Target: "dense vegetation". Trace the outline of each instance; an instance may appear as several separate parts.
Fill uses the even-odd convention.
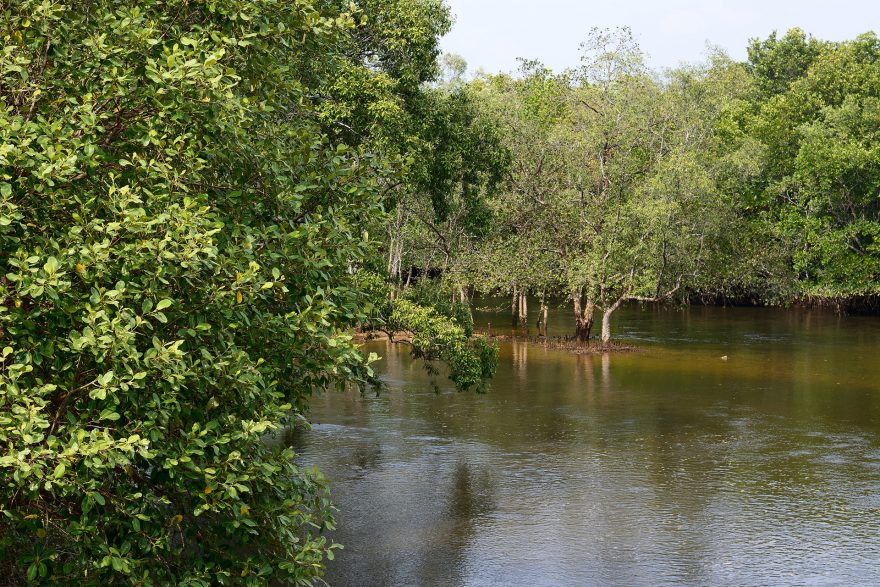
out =
[[[63,2],[21,0],[0,8],[0,100],[0,448],[0,570],[11,583],[199,585],[309,581],[319,576],[332,547],[322,533],[333,523],[321,475],[296,466],[292,454],[266,442],[266,435],[299,419],[310,394],[332,386],[371,383],[369,364],[352,343],[352,330],[363,323],[412,330],[418,356],[449,360],[452,378],[462,388],[480,386],[493,367],[494,353],[451,317],[413,302],[385,305],[388,298],[366,271],[379,256],[377,239],[394,186],[411,181],[420,146],[419,109],[432,108],[421,86],[436,71],[437,38],[449,27],[449,16],[440,1],[406,0],[355,3],[308,0],[268,0]]]
[[[499,188],[485,194],[479,231],[466,231],[468,209],[451,218],[433,216],[430,210],[390,236],[396,246],[407,251],[403,265],[437,270],[453,291],[470,284],[478,291],[510,294],[515,322],[527,326],[525,296],[537,297],[542,306],[537,325],[545,321],[547,300],[564,301],[572,308],[572,331],[581,341],[591,337],[594,316],[601,318],[601,341],[611,340],[611,314],[626,302],[787,304],[820,302],[843,310],[876,308],[880,293],[880,159],[878,104],[880,89],[880,40],[872,33],[844,43],[820,42],[795,29],[782,36],[751,42],[748,61],[741,64],[715,51],[706,62],[659,73],[650,70],[628,31],[594,31],[582,47],[581,67],[556,74],[537,62],[524,61],[517,75],[482,75],[456,88],[478,105],[484,122],[501,138],[507,157],[498,159],[503,179]]]
[[[442,0],[164,0],[60,3],[52,0],[15,0],[0,7],[0,353],[0,570],[11,583],[180,585],[308,583],[320,577],[333,548],[324,534],[334,524],[323,478],[266,437],[300,420],[313,392],[375,382],[369,363],[354,343],[353,331],[385,331],[427,361],[442,360],[458,389],[484,389],[498,357],[494,347],[475,335],[467,301],[474,291],[509,293],[523,321],[526,296],[568,301],[573,310],[573,332],[587,341],[598,311],[607,343],[613,311],[628,301],[711,301],[730,299],[776,304],[808,299],[848,302],[880,296],[880,41],[872,34],[841,44],[818,42],[798,31],[752,43],[747,64],[714,54],[706,64],[658,74],[650,71],[627,32],[595,32],[584,46],[582,68],[555,74],[537,62],[524,62],[519,75],[486,75],[465,81],[463,62],[451,55],[438,64],[437,40],[452,24]]]

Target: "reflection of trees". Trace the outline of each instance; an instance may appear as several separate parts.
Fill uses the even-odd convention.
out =
[[[689,584],[704,584],[710,575],[705,565],[712,563],[704,528],[711,504],[721,488],[713,479],[726,454],[714,455],[704,446],[716,437],[730,433],[730,426],[723,417],[709,423],[706,414],[718,397],[683,396],[680,392],[699,384],[689,377],[663,377],[643,366],[653,358],[643,356],[605,354],[578,356],[565,398],[578,408],[575,413],[590,424],[577,427],[572,445],[558,447],[560,451],[571,451],[574,474],[586,476],[584,482],[573,485],[566,497],[571,512],[582,512],[589,531],[600,534],[604,538],[589,543],[592,570],[607,580],[613,577],[622,583],[643,583],[645,578],[639,564],[640,558],[657,556],[657,540],[663,540],[662,552],[676,560],[676,579]],[[658,584],[668,582],[672,576],[657,577]],[[689,397],[692,401],[682,403],[682,397]],[[662,567],[668,573],[672,567]]]
[[[370,472],[379,468],[383,461],[383,451],[381,445],[376,442],[366,442],[360,443],[356,446],[347,460],[351,466],[355,468],[358,473],[357,477],[360,477]]]
[[[653,501],[652,510],[658,512],[662,531],[675,539],[672,543],[680,569],[679,579],[688,582],[705,582],[710,575],[705,567],[711,564],[705,532],[705,525],[708,507],[721,488],[718,483],[713,482],[721,455],[713,457],[697,447],[705,443],[705,439],[696,437],[691,426],[680,414],[659,404],[655,410],[655,417],[646,419],[646,423],[654,425],[655,431],[646,433],[644,444],[648,478],[653,490]]]
[[[425,551],[418,568],[419,585],[460,585],[465,583],[466,563],[469,559],[468,550],[476,536],[482,520],[497,508],[496,481],[489,467],[478,469],[466,461],[459,461],[451,475],[449,488],[445,493],[445,514],[441,523],[437,524],[442,530],[442,535],[435,536],[435,543]]]
[[[691,377],[675,377],[654,381],[640,380],[640,402],[630,401],[626,416],[637,422],[638,439],[631,439],[625,451],[629,459],[638,454],[638,463],[645,472],[644,485],[650,489],[645,506],[652,512],[650,523],[652,533],[664,537],[666,553],[677,561],[675,580],[690,584],[711,584],[713,576],[718,537],[707,532],[713,506],[717,505],[731,474],[729,462],[735,458],[733,445],[727,441],[742,433],[733,427],[729,407],[719,403],[716,395],[681,394],[681,390],[698,385]]]
[[[596,385],[596,379],[593,361],[593,357],[589,355],[576,355],[576,368],[574,371],[574,379],[575,385],[571,387],[580,394],[581,389],[585,391],[587,397],[591,398],[594,396]]]
[[[298,451],[309,441],[305,426],[287,426],[281,432],[279,440],[281,446],[290,447]]]
[[[601,358],[602,366],[602,383],[601,388],[604,394],[609,393],[611,388],[611,357],[610,353],[603,353]]]
[[[495,481],[487,469],[477,473],[472,470],[472,466],[464,461],[458,463],[452,477],[452,486],[449,492],[448,508],[451,518],[456,521],[460,535],[468,538],[472,536],[476,519],[492,512],[495,508]]]
[[[570,388],[580,397],[586,397],[590,403],[596,399],[595,391],[600,390],[602,399],[608,399],[612,389],[611,385],[612,373],[611,369],[612,359],[610,353],[604,353],[600,356],[588,354],[576,355],[576,366],[574,372],[574,379],[575,385]],[[596,362],[600,362],[600,373],[597,379]]]
[[[527,376],[528,350],[530,343],[526,342],[514,341],[511,343],[512,349],[512,357],[513,369],[521,382],[525,382]]]

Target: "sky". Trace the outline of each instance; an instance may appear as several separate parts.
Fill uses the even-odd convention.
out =
[[[579,44],[585,40],[592,27],[630,27],[652,67],[659,69],[701,60],[705,56],[707,42],[725,49],[729,55],[740,60],[745,59],[748,40],[755,37],[764,38],[774,30],[782,32],[796,26],[821,39],[837,41],[852,38],[871,29],[880,34],[880,0],[545,0],[446,0],[456,18],[453,31],[440,42],[444,51],[459,54],[465,58],[471,71],[482,69],[488,72],[511,72],[517,69],[517,57],[537,59],[558,71],[579,65]]]

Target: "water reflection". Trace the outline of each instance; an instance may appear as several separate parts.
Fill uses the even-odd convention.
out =
[[[441,536],[436,546],[422,556],[418,570],[418,585],[433,585],[441,582],[447,585],[459,585],[464,583],[466,579],[465,572],[468,560],[468,553],[482,520],[494,511],[496,498],[493,477],[488,469],[462,460],[452,469],[450,484],[446,489],[445,516],[440,525],[444,527],[445,535]]]
[[[378,342],[371,348],[385,357],[382,367],[388,388],[380,397],[330,393],[316,400],[311,418],[317,423],[312,431],[288,440],[300,449],[304,462],[318,464],[331,480],[340,510],[338,540],[348,546],[331,567],[328,579],[333,585],[830,584],[879,584],[880,576],[880,320],[843,318],[812,312],[699,309],[678,312],[631,309],[614,326],[646,349],[642,354],[574,355],[519,343],[504,345],[494,387],[488,395],[458,394],[393,346]],[[551,335],[565,327],[564,317],[550,315]]]

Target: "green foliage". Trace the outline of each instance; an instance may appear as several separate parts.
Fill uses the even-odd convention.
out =
[[[476,80],[472,85],[485,111],[496,118],[513,161],[505,186],[489,200],[493,223],[490,235],[455,263],[458,281],[489,289],[572,298],[577,319],[588,324],[593,307],[610,312],[627,300],[692,299],[784,303],[811,296],[837,301],[880,294],[880,177],[877,140],[880,75],[880,45],[875,34],[867,34],[845,43],[822,43],[795,29],[785,35],[751,43],[748,63],[737,63],[715,52],[704,66],[683,66],[660,77],[647,70],[629,31],[594,31],[584,47],[583,67],[557,76],[537,62],[524,61],[520,78],[501,75]]]
[[[744,65],[715,54],[706,67],[682,67],[661,79],[649,71],[629,32],[593,31],[580,69],[557,76],[537,62],[524,61],[520,77],[488,76],[465,84],[463,60],[447,59],[448,84],[438,84],[437,40],[452,24],[441,0],[265,0],[58,2],[51,0],[15,0],[0,7],[0,454],[0,569],[12,583],[186,585],[312,583],[335,548],[322,533],[334,525],[323,477],[296,465],[293,454],[265,441],[281,427],[299,422],[313,391],[373,381],[369,361],[359,353],[349,332],[363,325],[401,334],[419,359],[447,362],[457,388],[484,390],[498,360],[498,348],[474,334],[465,285],[571,297],[580,324],[596,306],[609,315],[624,301],[749,293],[761,301],[788,301],[797,295],[842,298],[880,294],[880,41],[871,33],[843,43],[820,43],[798,30],[752,43]],[[411,286],[412,266],[426,274]],[[369,234],[388,233],[384,246]]]
[[[711,157],[714,142],[713,123],[737,77],[717,74],[711,68],[679,70],[662,83],[649,74],[629,32],[595,31],[584,48],[583,68],[557,77],[538,63],[525,62],[521,80],[499,75],[483,83],[486,104],[504,123],[506,145],[514,158],[508,183],[492,203],[497,221],[492,237],[469,264],[477,282],[494,288],[571,298],[579,328],[589,329],[593,307],[611,315],[625,300],[665,300],[696,286],[715,249],[729,215],[719,208]]]
[[[752,39],[748,47],[748,65],[756,81],[757,89],[763,99],[786,92],[793,82],[802,77],[822,50],[824,44],[807,35],[800,28],[792,28],[782,38],[778,38],[775,30],[766,40]]]
[[[843,43],[818,43],[795,29],[778,42],[774,36],[761,43],[755,42],[750,53],[755,86],[765,89],[753,100],[752,111],[740,117],[730,147],[748,155],[756,164],[747,174],[737,173],[728,191],[740,193],[756,224],[763,224],[774,241],[780,242],[796,275],[800,295],[837,299],[880,294],[880,260],[877,236],[880,232],[880,149],[878,141],[878,100],[880,96],[880,41],[871,33]]]
[[[416,129],[421,122],[417,113],[418,105],[425,97],[423,84],[436,78],[440,73],[437,61],[439,53],[437,40],[451,28],[451,15],[441,0],[359,0],[353,3],[357,8],[358,27],[339,45],[339,52],[321,58],[338,59],[342,65],[320,79],[319,94],[326,97],[320,105],[322,120],[328,133],[351,145],[365,145],[388,161],[397,173],[405,173],[409,166],[418,161],[416,153],[421,144]],[[349,4],[348,0],[336,0],[340,10],[345,10]]]
[[[473,97],[461,88],[452,91],[436,90],[426,93],[421,101],[416,115],[421,124],[417,131],[425,145],[411,172],[412,191],[429,196],[436,222],[447,221],[456,208],[461,208],[466,231],[471,234],[478,234],[486,229],[491,222],[483,198],[486,192],[491,193],[500,181],[507,162],[507,153],[500,145],[500,138],[490,119],[480,116]]]
[[[498,347],[482,338],[471,338],[455,320],[445,316],[432,308],[419,305],[403,298],[394,302],[393,311],[388,321],[389,332],[401,332],[409,334],[413,355],[428,362],[440,360],[449,365],[449,377],[458,389],[465,390],[476,388],[479,392],[487,391],[487,380],[494,375],[498,357]]]
[[[436,38],[445,21],[420,17],[446,11],[438,1],[378,2],[339,6],[315,0],[122,1],[66,5],[48,0],[18,0],[0,10],[0,275],[0,566],[12,583],[181,585],[309,583],[319,577],[333,547],[321,533],[333,524],[322,475],[296,466],[292,453],[265,442],[266,436],[299,419],[312,391],[370,380],[371,371],[347,332],[370,317],[369,297],[350,269],[369,263],[377,248],[364,229],[383,217],[379,185],[389,166],[360,147],[376,141],[351,141],[348,147],[324,134],[346,120],[332,111],[355,112],[360,104],[393,103],[394,92],[415,91],[433,66]],[[381,42],[385,72],[356,81],[366,68],[360,48],[371,20],[391,17],[424,29],[393,28]],[[328,83],[348,78],[350,95],[321,95]],[[463,385],[476,384],[470,364],[453,367]],[[457,332],[443,331],[448,342],[462,345]]]
[[[433,373],[437,371],[434,363],[439,361],[449,365],[449,378],[459,390],[465,391],[473,388],[480,392],[488,391],[488,380],[494,376],[498,358],[497,346],[479,337],[474,337],[473,329],[474,325],[469,305],[461,301],[454,301],[450,291],[433,281],[426,279],[405,290],[402,297],[395,297],[396,288],[377,273],[362,270],[358,275],[358,282],[363,291],[369,292],[369,327],[385,332],[396,342],[409,344],[414,357],[423,360],[426,368]]]
[[[458,280],[458,262],[490,232],[495,221],[487,202],[503,180],[510,162],[509,155],[501,143],[501,132],[495,119],[480,108],[480,97],[459,80],[430,88],[410,103],[411,123],[408,129],[410,157],[397,183],[388,187],[388,204],[394,206],[395,218],[381,229],[387,233],[387,271],[398,286],[407,287],[413,270],[423,273],[442,273],[450,286],[463,287],[466,282]]]
[[[561,191],[566,163],[563,154],[568,137],[561,130],[564,120],[570,115],[572,106],[567,98],[571,92],[569,75],[558,76],[536,61],[522,61],[520,79],[504,75],[479,78],[473,82],[471,90],[481,105],[485,116],[495,120],[504,150],[509,153],[510,163],[504,166],[504,184],[486,198],[492,220],[490,234],[456,261],[455,270],[483,290],[509,291],[515,288],[538,291],[556,287],[559,264],[550,252],[561,224],[542,212],[549,198]]]
[[[455,293],[429,279],[419,281],[404,292],[404,298],[420,306],[432,308],[438,314],[453,320],[461,327],[468,338],[472,337],[474,325],[470,307],[465,301],[460,301]]]
[[[366,63],[369,67],[383,71],[394,79],[402,94],[415,95],[426,80],[434,79],[439,72],[437,58],[439,54],[438,39],[450,31],[453,21],[448,7],[440,0],[357,0],[354,4],[359,12],[363,24],[352,38],[355,43],[349,44],[349,50],[355,51],[358,57],[352,61]],[[344,9],[348,2],[341,2]]]

